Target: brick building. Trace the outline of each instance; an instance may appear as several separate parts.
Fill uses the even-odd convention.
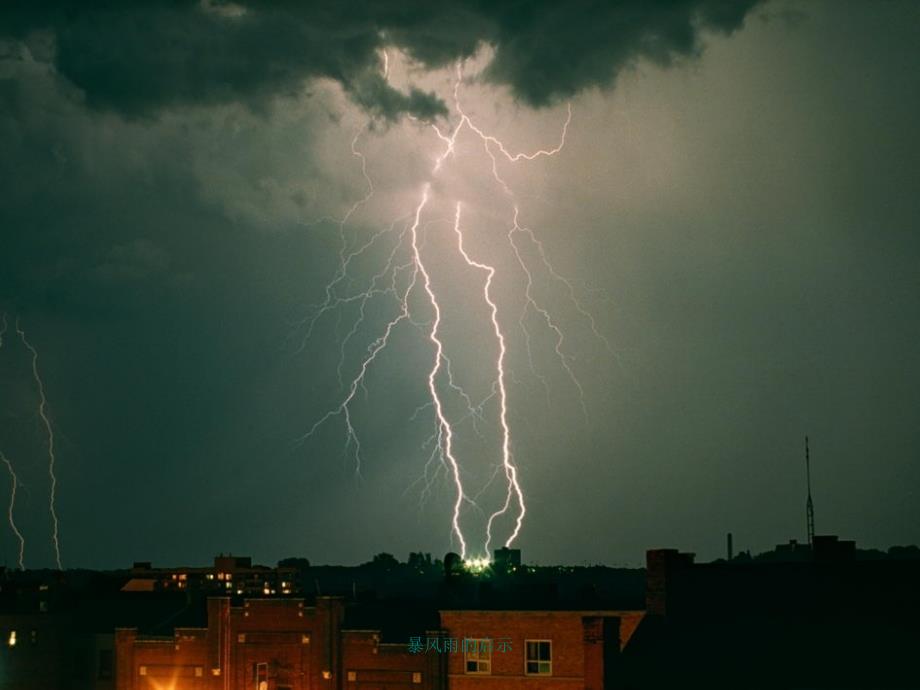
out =
[[[177,628],[171,636],[142,635],[132,628],[117,630],[115,635],[117,690],[294,690],[333,689],[442,690],[443,661],[436,657],[408,653],[407,644],[382,641],[380,631],[343,629],[345,606],[341,597],[318,597],[314,606],[308,605],[301,599],[252,599],[233,606],[230,598],[208,599],[208,626],[200,628]]]
[[[213,597],[207,603],[207,628],[176,628],[172,636],[146,636],[131,628],[117,630],[115,637],[117,690],[227,690],[241,688],[280,690],[303,690],[307,688],[337,688],[341,660],[340,633],[344,607],[340,599],[318,597],[315,606],[308,606],[301,599],[247,599],[239,606],[232,606],[229,598]]]
[[[248,596],[275,596],[298,595],[297,570],[292,567],[271,567],[252,563],[251,558],[221,554],[213,558],[213,566],[156,568],[149,562],[135,562],[131,570],[131,578],[124,584],[123,591],[184,591],[203,592],[215,595]]]
[[[461,641],[459,653],[446,654],[448,687],[452,690],[512,690],[537,687],[546,690],[603,690],[621,650],[627,643],[644,615],[642,611],[551,611],[453,610],[441,612],[441,621],[448,638]]]
[[[637,611],[509,611],[453,610],[440,612],[441,628],[420,630],[401,640],[385,640],[380,631],[349,629],[345,626],[345,603],[338,597],[319,597],[313,607],[298,599],[253,599],[234,606],[228,598],[209,598],[207,627],[175,629],[171,636],[140,635],[136,629],[118,629],[115,636],[117,690],[383,690],[443,690],[452,689],[508,690],[526,688],[603,690],[614,662],[644,615]],[[439,641],[437,650],[411,647],[411,638]]]

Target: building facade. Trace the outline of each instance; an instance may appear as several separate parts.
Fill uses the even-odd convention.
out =
[[[118,629],[115,636],[116,690],[466,690],[509,690],[538,687],[547,690],[604,690],[617,657],[642,618],[642,611],[507,611],[454,610],[440,612],[441,629],[420,631],[405,641],[385,642],[378,630],[344,630],[345,603],[336,597],[320,597],[312,607],[297,599],[253,599],[236,606],[227,598],[208,599],[208,622],[205,628],[176,628],[172,636],[141,636],[136,629]]]
[[[450,690],[512,690],[530,688],[549,690],[604,690],[619,653],[641,621],[643,611],[510,611],[455,610],[441,612],[442,626],[450,640],[458,640],[459,651],[447,654],[447,679]]]

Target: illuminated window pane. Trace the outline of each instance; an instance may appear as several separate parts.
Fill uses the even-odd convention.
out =
[[[470,674],[491,674],[491,639],[466,639],[465,662],[465,673]]]

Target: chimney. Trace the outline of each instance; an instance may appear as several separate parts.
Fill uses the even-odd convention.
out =
[[[669,608],[673,609],[675,577],[682,571],[687,571],[693,564],[694,554],[688,553],[681,553],[675,549],[655,549],[647,551],[646,582],[646,609],[649,614],[665,616],[669,613]]]

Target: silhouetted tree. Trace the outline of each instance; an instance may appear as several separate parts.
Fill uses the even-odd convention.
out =
[[[913,545],[909,545],[907,546],[893,546],[888,549],[888,558],[896,560],[915,560],[920,559],[920,547]]]
[[[455,575],[463,574],[463,561],[460,555],[453,552],[449,552],[445,556],[443,564],[445,575],[449,577]]]
[[[428,570],[432,567],[431,557],[430,553],[414,552],[410,552],[407,562],[407,565],[413,570],[417,572],[424,572]]]
[[[278,567],[292,567],[300,570],[304,570],[310,567],[310,563],[308,559],[303,557],[288,557],[278,561]]]
[[[399,562],[391,553],[381,552],[374,556],[370,564],[372,567],[389,570],[399,566]]]

